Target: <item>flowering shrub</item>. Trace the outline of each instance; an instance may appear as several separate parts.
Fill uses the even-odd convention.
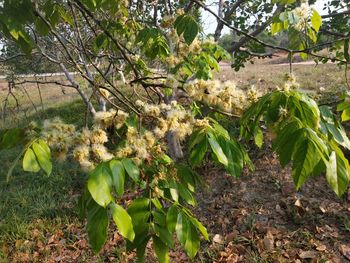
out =
[[[2,30],[17,40],[24,50],[32,48],[26,25],[34,25],[41,37],[51,34],[65,52],[68,61],[91,86],[92,94],[96,94],[101,105],[101,111],[96,111],[90,101],[65,70],[69,80],[82,97],[93,118],[92,125],[81,128],[63,123],[60,119],[46,120],[41,124],[31,123],[28,127],[3,130],[0,134],[0,149],[14,147],[21,143],[23,150],[17,161],[23,156],[23,170],[31,172],[43,171],[49,175],[52,170],[52,158],[59,161],[74,159],[89,176],[80,201],[80,209],[87,219],[87,231],[92,249],[97,253],[105,243],[110,217],[114,222],[120,234],[126,239],[128,250],[135,250],[142,261],[148,241],[152,240],[155,253],[161,262],[169,262],[168,250],[174,247],[174,234],[191,260],[195,257],[200,246],[200,240],[209,238],[207,231],[191,212],[191,207],[196,206],[195,193],[202,179],[196,172],[197,167],[210,160],[233,176],[239,177],[246,166],[253,171],[253,165],[244,145],[252,139],[259,148],[264,144],[264,128],[270,133],[274,151],[278,154],[282,166],[292,163],[292,177],[298,189],[309,176],[325,173],[329,184],[338,196],[342,195],[348,186],[350,166],[341,149],[350,149],[350,143],[343,128],[329,108],[325,106],[319,107],[315,101],[298,91],[299,86],[292,74],[286,75],[285,85],[263,95],[255,86],[245,91],[233,82],[221,82],[213,79],[213,70],[219,71],[219,61],[231,58],[229,53],[214,42],[199,35],[200,29],[195,13],[189,14],[179,7],[175,13],[155,17],[157,26],[149,27],[144,21],[138,22],[134,15],[140,12],[139,7],[129,6],[129,1],[75,1],[60,4],[33,4],[29,1],[21,1],[17,6],[6,1],[4,8],[29,12],[14,30]],[[316,42],[321,21],[317,12],[311,10],[306,2],[300,6],[283,12],[271,26],[273,33],[289,28],[293,32],[297,30],[306,30],[308,38]],[[71,44],[78,39],[81,49]],[[138,97],[128,96],[126,91],[131,91]],[[346,101],[339,107],[348,110]],[[64,38],[76,34],[74,40]],[[288,6],[290,1],[278,1]],[[144,19],[151,19],[146,11]],[[71,8],[71,12],[66,12],[64,7]],[[57,61],[63,70],[66,66]],[[45,56],[51,58],[39,47]],[[64,31],[61,35],[57,29]],[[99,64],[94,61],[100,59]]]

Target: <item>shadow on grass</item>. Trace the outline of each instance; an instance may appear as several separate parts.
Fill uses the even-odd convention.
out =
[[[86,108],[81,100],[75,100],[75,101],[63,104],[60,102],[54,103],[48,108],[44,110],[40,110],[31,114],[27,116],[21,116],[19,120],[17,115],[12,119],[6,119],[5,122],[2,119],[0,122],[0,129],[16,126],[22,126],[27,124],[31,121],[36,121],[40,123],[41,122],[46,119],[55,118],[53,117],[59,116],[64,122],[69,123],[73,123],[78,126],[82,126],[85,122],[85,118]]]

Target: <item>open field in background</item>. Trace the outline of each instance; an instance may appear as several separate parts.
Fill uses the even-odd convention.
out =
[[[207,185],[198,192],[198,205],[194,212],[208,228],[212,242],[202,242],[202,247],[195,262],[345,262],[350,249],[350,194],[341,199],[337,198],[328,187],[323,177],[312,179],[297,193],[294,189],[289,168],[281,169],[267,142],[262,150],[250,149],[250,154],[256,166],[256,171],[252,173],[245,171],[241,179],[229,177],[221,170],[209,163],[197,171],[203,176]],[[19,164],[15,169],[9,185],[5,181],[6,173],[19,150],[0,151],[0,262],[134,262],[135,254],[124,254],[125,245],[120,236],[114,233],[115,226],[111,224],[111,229],[106,247],[99,256],[94,256],[89,248],[83,220],[79,219],[76,206],[86,175],[80,172],[72,161],[54,165],[53,174],[48,178],[42,173],[36,174],[24,173]],[[65,88],[65,92],[55,85],[41,85],[41,92],[44,104],[43,110],[36,84],[26,84],[26,89],[32,100],[19,88],[15,92],[20,97],[21,107],[19,112],[7,112],[5,121],[0,118],[0,129],[20,123],[26,123],[32,120],[40,121],[59,116],[66,122],[82,126],[84,122],[84,106],[73,89]],[[293,70],[302,88],[313,96],[326,98],[345,89],[344,69],[340,69],[335,65],[298,64],[293,66]],[[289,64],[276,64],[266,60],[247,66],[239,72],[234,72],[228,65],[224,65],[221,72],[217,75],[220,80],[233,80],[240,86],[247,88],[254,84],[258,90],[266,91],[282,85],[284,76],[289,70]],[[171,262],[189,262],[180,248],[177,245],[171,254]],[[0,104],[7,94],[7,84],[3,81],[0,85]],[[155,262],[149,250],[147,250],[147,262]],[[321,95],[320,88],[325,88]]]
[[[252,84],[259,90],[265,91],[274,89],[278,86],[283,88],[284,79],[285,75],[289,73],[290,67],[288,63],[276,64],[274,63],[275,59],[270,60],[258,60],[253,64],[248,64],[238,72],[233,71],[227,63],[222,68],[221,72],[217,74],[218,78],[223,81],[228,80],[232,80],[236,82],[238,86],[242,86],[245,88],[249,88]],[[340,68],[336,65],[330,63],[317,65],[311,61],[299,62],[292,65],[292,71],[300,85],[301,89],[307,92],[314,93],[320,93],[320,88],[325,90],[321,93],[331,93],[344,91],[346,89],[345,72],[344,68]]]
[[[21,118],[26,117],[35,112],[39,112],[50,107],[61,105],[79,98],[79,96],[73,88],[65,87],[60,87],[54,84],[40,84],[40,93],[37,84],[29,83],[19,85],[12,91],[18,101],[19,108],[13,96],[10,95],[4,112],[5,99],[8,94],[8,83],[4,80],[0,80],[0,126],[18,123]],[[236,82],[237,86],[248,89],[253,85],[263,93],[270,90],[283,86],[285,74],[289,73],[289,63],[275,64],[279,61],[284,61],[284,56],[281,55],[268,60],[258,60],[253,64],[248,64],[237,73],[226,63],[221,63],[221,72],[216,74],[217,78],[223,81],[230,80]],[[346,89],[345,73],[344,69],[334,64],[322,64],[316,65],[311,61],[299,62],[293,65],[293,74],[296,76],[302,90],[308,93],[315,98],[327,99],[335,94],[338,94]],[[47,77],[43,80],[56,81],[67,83],[63,76],[61,77]],[[91,94],[85,81],[77,79],[82,86],[86,94]],[[34,78],[28,78],[29,81]]]
[[[63,87],[53,84],[42,84],[38,85],[33,83],[28,83],[17,85],[12,90],[12,94],[9,94],[8,82],[5,80],[0,80],[0,127],[7,125],[15,125],[22,120],[34,113],[39,113],[43,114],[45,109],[61,105],[65,103],[71,102],[79,98],[79,96],[75,89],[68,87]],[[67,83],[63,77],[46,77],[39,80],[48,81],[57,81],[63,83]],[[26,78],[26,80],[32,80],[35,78]],[[20,82],[24,80],[20,79],[15,82]],[[86,87],[84,90],[87,91]]]

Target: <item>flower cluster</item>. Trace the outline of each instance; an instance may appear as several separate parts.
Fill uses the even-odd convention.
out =
[[[166,15],[163,18],[163,19],[160,24],[161,27],[163,28],[167,28],[171,27],[174,22],[176,18],[174,16]]]
[[[304,30],[306,27],[308,23],[309,17],[310,19],[311,9],[307,2],[306,2],[304,3],[303,3],[292,11],[294,15],[295,16],[297,17],[297,21],[295,25],[294,23],[294,28],[299,31]]]
[[[73,157],[76,161],[80,163],[81,167],[86,171],[92,170],[95,166],[95,163],[98,163],[102,161],[108,161],[114,157],[104,145],[108,141],[108,137],[106,132],[102,129],[98,127],[95,127],[91,130],[84,128],[81,131],[76,133],[74,142],[76,146],[73,150]]]
[[[168,74],[167,78],[166,79],[164,84],[168,87],[174,89],[175,89],[179,86],[179,82],[177,80],[174,75]]]
[[[197,55],[201,53],[202,49],[202,42],[196,38],[193,42],[189,45],[185,42],[182,36],[179,37],[176,32],[176,30],[170,30],[168,34],[169,39],[174,43],[177,43],[177,47],[174,51],[175,54],[169,55],[171,56],[166,57],[164,62],[171,68],[175,67],[178,64],[185,58],[186,58],[191,55]]]
[[[135,163],[140,164],[142,160],[148,159],[153,155],[157,155],[163,152],[160,146],[157,142],[155,137],[153,133],[149,131],[144,131],[143,133],[139,132],[136,128],[132,127],[128,127],[126,135],[126,140],[127,144],[123,147],[119,148],[116,152],[116,157],[119,158],[133,157]]]
[[[94,120],[95,124],[103,129],[114,126],[117,129],[121,128],[124,124],[129,115],[125,112],[121,110],[115,111],[117,110],[112,109],[108,111],[103,111],[97,112],[94,118]]]
[[[201,48],[201,42],[196,38],[189,46],[188,44],[184,42],[180,42],[178,48],[178,55],[183,58],[188,56],[191,53],[195,55],[200,53],[202,49]]]
[[[250,101],[255,101],[258,99],[259,95],[256,89],[253,87],[248,91],[248,95],[242,90],[236,87],[235,83],[229,81],[223,82],[217,81],[213,81],[195,80],[184,85],[184,89],[185,89],[189,96],[198,101],[200,101],[208,105],[213,107],[218,108],[226,112],[242,113],[243,109],[248,105]]]
[[[61,161],[65,160],[70,147],[73,142],[75,133],[75,125],[65,124],[60,118],[55,118],[51,120],[44,120],[43,127],[42,136],[50,147],[52,149],[53,155],[57,160]]]
[[[81,166],[84,171],[91,171],[98,163],[108,161],[114,158],[132,158],[136,164],[141,164],[142,161],[151,159],[164,153],[167,134],[171,134],[177,141],[182,141],[196,129],[210,126],[208,119],[195,119],[190,111],[173,101],[168,104],[162,103],[158,105],[150,104],[140,101],[136,101],[136,105],[143,110],[145,117],[153,119],[149,124],[148,130],[143,127],[138,128],[131,125],[126,125],[128,114],[120,110],[111,110],[104,112],[97,112],[94,119],[94,126],[90,129],[85,127],[78,131],[71,125],[63,123],[60,119],[56,119],[49,121],[45,121],[43,129],[42,135],[55,154],[54,157],[63,160],[68,156],[69,150],[72,156]],[[105,145],[110,141],[106,130],[111,127],[118,129],[124,127],[128,128],[120,130],[122,137],[116,144],[113,140],[109,144],[109,149]]]
[[[296,80],[296,78],[294,74],[286,74],[284,78],[285,83],[284,84],[283,90],[288,92],[289,90],[294,89],[298,89],[300,85],[299,84]]]
[[[171,56],[166,57],[165,61],[170,68],[172,68],[176,66],[177,64],[181,62],[180,58],[177,57],[173,55],[169,55]]]
[[[176,101],[171,101],[170,105],[162,103],[158,105],[152,104],[148,104],[140,101],[136,101],[136,104],[140,107],[142,107],[145,114],[150,116],[156,118],[156,126],[153,131],[156,138],[160,139],[164,138],[167,133],[170,132],[174,135],[175,138],[181,141],[187,136],[191,134],[193,129],[193,126],[196,122],[191,112],[182,107],[183,106],[178,105]]]

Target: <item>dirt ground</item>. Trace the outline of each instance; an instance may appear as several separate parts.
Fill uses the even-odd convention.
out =
[[[312,178],[297,192],[294,187],[291,176],[290,169],[281,169],[277,159],[270,151],[266,151],[255,159],[256,170],[252,173],[247,172],[239,179],[233,178],[213,169],[209,173],[204,175],[209,186],[207,191],[201,192],[199,197],[200,203],[196,213],[208,228],[213,238],[212,242],[206,249],[215,255],[212,262],[350,262],[350,202],[349,195],[339,200],[328,187],[324,176]],[[210,258],[207,262],[211,262]]]

